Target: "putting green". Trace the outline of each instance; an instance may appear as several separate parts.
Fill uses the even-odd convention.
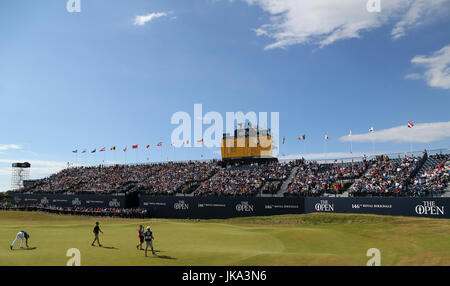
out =
[[[224,220],[179,220],[157,219],[146,220],[80,217],[27,212],[0,211],[0,265],[64,266],[70,258],[66,256],[67,249],[76,248],[81,251],[81,266],[101,265],[127,266],[131,265],[154,266],[274,265],[278,266],[291,265],[365,265],[370,258],[365,255],[369,248],[378,248],[381,252],[381,265],[450,265],[450,220],[366,215],[327,214],[291,215],[280,216],[240,218]],[[158,255],[145,258],[144,252],[136,249],[137,241],[137,229],[139,224],[150,225],[155,237],[154,245]],[[19,249],[18,243],[13,251],[8,248],[19,230],[26,230],[31,236],[29,242],[30,249]],[[104,234],[99,236],[104,247],[91,247],[93,237],[92,230],[96,221],[99,221]]]

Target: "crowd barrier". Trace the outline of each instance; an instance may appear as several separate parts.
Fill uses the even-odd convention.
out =
[[[401,216],[432,217],[433,218],[450,218],[450,198],[406,198],[408,197],[392,198],[386,197],[352,198],[305,198],[305,213],[311,213],[315,212],[324,213],[346,213],[371,214]]]
[[[217,197],[213,196],[193,197],[146,196],[141,196],[140,201],[140,208],[147,209],[152,217],[165,218],[201,218],[205,219],[214,218],[224,218],[254,216],[265,216],[285,214],[300,214],[304,213],[304,198],[285,198],[243,197]]]
[[[158,196],[151,196],[141,195],[139,199],[139,207],[146,210],[151,217],[159,218],[200,219],[215,219],[251,216],[266,216],[287,214],[322,213],[348,213],[422,217],[443,218],[450,218],[450,198],[393,198],[384,197],[358,198],[350,197],[346,198],[332,197],[325,198],[265,197],[227,197],[205,196],[200,197]],[[126,196],[100,195],[54,195],[32,194],[12,194],[12,204],[24,205],[42,204],[60,207],[115,208],[128,208]]]
[[[86,194],[74,195],[52,194],[23,194],[20,193],[11,195],[12,203],[18,205],[34,205],[39,204],[60,207],[74,207],[97,208],[128,208],[125,195],[94,195]]]

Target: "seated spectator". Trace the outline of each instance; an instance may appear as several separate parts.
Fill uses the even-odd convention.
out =
[[[378,156],[372,169],[370,169],[364,177],[354,183],[349,189],[350,195],[355,196],[403,196],[407,195],[407,186],[411,176],[418,166],[419,159],[417,158],[405,156],[403,159],[391,159],[386,156]]]

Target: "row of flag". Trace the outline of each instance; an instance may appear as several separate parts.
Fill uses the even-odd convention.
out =
[[[414,124],[410,121],[409,120],[407,125],[409,129],[410,128],[414,127]],[[369,133],[373,133],[374,131],[374,127],[370,127],[369,132]],[[349,136],[352,136],[352,131],[350,130]]]
[[[305,141],[306,139],[306,134],[303,135],[299,137],[298,138],[299,141]],[[284,135],[283,137],[283,139],[282,143],[285,144],[286,139]],[[325,134],[325,139],[328,140],[328,137],[326,133]]]
[[[100,149],[99,148],[98,152],[104,152],[106,151],[106,147],[104,147]],[[116,150],[116,146],[114,146],[108,149],[111,151],[115,151]],[[138,149],[139,147],[139,145],[132,145],[132,149]],[[163,146],[163,142],[159,142],[156,146],[161,147]],[[92,150],[91,149],[90,153],[95,153],[97,152],[97,148],[96,148]],[[123,150],[123,152],[127,152],[128,148],[127,145]],[[84,149],[84,150],[79,153],[86,153],[88,152],[87,149]],[[78,153],[79,150],[77,149],[75,150],[73,150],[72,153]],[[150,148],[150,144],[147,144],[146,147],[147,149]],[[171,146],[175,145],[172,142]]]
[[[100,152],[104,152],[106,151],[106,147],[104,147],[98,150],[96,148],[89,152],[92,153]],[[163,146],[163,142],[160,142],[156,144],[157,147],[161,147]],[[187,145],[189,144],[189,140],[181,142],[183,145]],[[116,146],[114,146],[108,149],[111,151],[115,151],[116,150]],[[132,149],[138,149],[139,147],[139,145],[132,145]],[[201,139],[196,142],[200,144],[204,142],[204,141],[205,140]],[[147,144],[145,149],[149,149],[151,145],[150,144]],[[75,150],[73,150],[72,153],[78,153],[79,150],[77,149]],[[89,151],[86,149],[79,153],[86,153]],[[123,152],[127,152],[127,145],[123,150]],[[175,143],[171,142],[170,146],[175,146]]]
[[[305,134],[302,136],[298,137],[298,140],[300,141],[304,141],[306,140],[306,136]],[[407,125],[409,129],[410,128],[414,127],[414,124],[410,121],[409,120]],[[375,132],[374,127],[370,127],[369,129],[369,133],[373,133]],[[326,132],[323,139],[328,140],[329,138],[329,137]],[[286,139],[284,135],[283,138],[283,144],[285,144]],[[351,129],[348,136],[352,136],[352,132]]]
[[[300,141],[305,141],[306,139],[306,134],[302,136],[298,137],[299,142]],[[410,128],[414,127],[414,124],[410,121],[408,121],[408,128]],[[369,129],[369,133],[372,133],[376,131],[374,131],[374,127],[370,127]],[[189,140],[185,141],[183,141],[182,145],[186,145],[189,144]],[[106,147],[101,148],[98,152],[102,152],[106,151]],[[325,133],[324,137],[325,141],[329,139],[329,136]],[[132,149],[138,149],[139,145],[132,145]],[[201,139],[196,142],[200,144],[204,142],[204,141],[205,140]],[[159,142],[156,146],[161,147],[163,144],[163,142]],[[283,138],[282,144],[285,144],[286,139],[284,135]],[[115,151],[116,147],[114,146],[110,148],[111,151]],[[93,149],[95,150],[90,151],[90,153],[96,153],[98,149]],[[87,153],[87,149],[85,149],[80,153]],[[150,148],[150,144],[147,144],[146,147],[147,149]],[[78,153],[78,149],[71,152],[75,153]],[[127,147],[126,147],[122,150],[125,152],[127,151]],[[352,136],[352,132],[350,129],[349,136]],[[169,145],[174,146],[173,142]]]

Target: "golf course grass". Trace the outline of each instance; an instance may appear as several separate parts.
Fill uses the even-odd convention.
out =
[[[64,266],[70,258],[66,256],[67,249],[76,248],[81,251],[81,266],[222,266],[234,265],[238,266],[269,265],[281,266],[326,265],[347,265],[364,266],[370,258],[366,256],[367,249],[374,248],[381,250],[381,265],[450,265],[450,220],[366,215],[330,214],[289,215],[266,217],[252,217],[221,220],[184,220],[152,219],[146,220],[66,216],[32,212],[0,211],[0,266]],[[138,240],[137,231],[139,224],[150,225],[155,237],[154,245],[158,255],[145,258],[144,252],[136,249]],[[20,242],[12,252],[8,247],[20,230],[24,230],[31,235],[29,242],[30,249],[19,249]],[[92,247],[93,234],[92,229],[98,220],[104,233],[99,236],[104,247]]]

